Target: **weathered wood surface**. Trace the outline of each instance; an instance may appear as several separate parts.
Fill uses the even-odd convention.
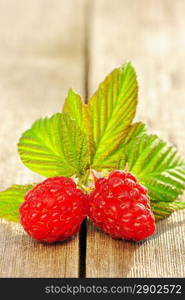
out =
[[[36,175],[23,166],[18,157],[16,143],[22,132],[31,126],[35,119],[61,110],[69,86],[84,94],[84,1],[67,1],[34,0],[30,1],[18,0],[0,0],[0,7],[0,118],[1,122],[0,137],[1,150],[0,177],[0,190],[14,183],[22,184],[41,181],[41,177]],[[79,237],[77,236],[71,241],[53,246],[36,243],[26,235],[20,226],[2,221],[0,228],[0,277],[78,277],[79,271]]]
[[[90,38],[89,71],[89,82],[90,94],[95,90],[99,81],[113,68],[126,60],[131,60],[136,68],[140,87],[139,99],[138,118],[144,121],[148,124],[151,131],[156,132],[177,145],[181,153],[185,155],[184,148],[184,129],[185,125],[184,110],[185,46],[185,38],[184,34],[185,22],[184,14],[185,6],[185,1],[136,0],[130,1],[114,0],[95,0],[93,4],[93,9],[91,25],[89,31]],[[146,242],[138,244],[113,240],[108,236],[100,232],[91,225],[87,227],[86,277],[181,277],[185,275],[184,253],[185,245],[184,240],[185,228],[183,227],[185,218],[185,210],[174,214],[169,219],[159,222],[157,226],[157,233]]]
[[[131,0],[96,0],[92,1],[84,0],[52,0],[33,0],[29,2],[21,0],[0,0],[0,118],[1,122],[0,137],[1,150],[0,189],[6,188],[13,183],[23,184],[40,181],[41,177],[36,175],[24,167],[18,158],[16,150],[16,143],[22,131],[28,128],[36,118],[59,111],[69,87],[72,87],[83,95],[92,93],[106,74],[116,66],[121,64],[126,60],[131,60],[137,70],[140,89],[140,100],[137,119],[141,119],[147,123],[151,131],[158,132],[165,138],[176,144],[181,153],[185,156],[184,149],[184,103],[183,99],[185,70],[185,39],[184,35],[185,21],[184,16],[185,2],[180,0]],[[83,273],[87,277],[184,277],[185,273],[184,256],[184,227],[185,211],[174,213],[169,219],[158,222],[156,235],[145,242],[136,244],[122,241],[116,241],[96,229],[88,221],[87,232],[86,249],[83,249],[83,261],[86,253],[86,275],[80,264],[79,235],[69,241],[55,245],[45,245],[35,242],[25,234],[19,225],[2,221],[0,228],[0,277],[77,277]],[[89,2],[89,10],[85,9]]]

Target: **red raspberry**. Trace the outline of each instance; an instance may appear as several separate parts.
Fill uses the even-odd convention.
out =
[[[153,234],[155,230],[155,222],[153,214],[150,207],[149,198],[146,188],[139,184],[136,178],[130,173],[118,171],[115,171],[110,174],[108,178],[100,178],[95,183],[95,189],[88,195],[89,211],[89,216],[95,224],[105,232],[116,238],[123,238],[129,240],[135,240],[137,241],[142,240]]]
[[[86,215],[87,210],[85,204],[86,197],[82,191],[76,188],[76,185],[72,179],[63,177],[57,177],[53,178],[50,178],[37,185],[30,191],[26,195],[23,203],[20,208],[21,223],[28,234],[38,240],[51,243],[52,242],[64,240],[78,232],[81,224]]]

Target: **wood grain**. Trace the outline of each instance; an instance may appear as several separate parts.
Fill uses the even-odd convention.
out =
[[[77,1],[39,0],[26,1],[22,0],[0,0],[0,113],[1,127],[0,142],[1,146],[0,185],[1,190],[14,183],[21,184],[41,181],[42,177],[36,175],[24,167],[18,157],[16,144],[23,130],[29,128],[35,119],[61,110],[68,88],[72,87],[83,95],[84,91],[84,11],[85,1],[81,0]],[[37,243],[27,236],[19,225],[3,221],[0,225],[0,277],[78,277],[79,271],[79,237],[77,236],[70,241],[50,246]]]
[[[185,22],[184,16],[185,2],[180,0],[175,1],[165,0],[138,0],[128,1],[116,0],[95,0],[92,5],[91,24],[89,31],[89,91],[90,95],[96,89],[98,82],[102,80],[107,73],[117,66],[128,60],[132,61],[137,71],[140,88],[139,96],[140,100],[137,119],[141,119],[148,124],[150,131],[159,133],[163,137],[174,143],[182,154],[185,155],[184,148],[185,144],[184,133],[185,122],[184,115],[184,89],[185,67],[185,38],[184,34]],[[169,218],[158,223],[156,234],[145,242],[135,243],[114,240],[88,224],[86,263],[86,277],[184,277],[185,273],[184,254],[184,230],[185,211],[175,213]]]

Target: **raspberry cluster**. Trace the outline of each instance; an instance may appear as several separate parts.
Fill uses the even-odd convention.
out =
[[[121,238],[138,241],[146,238],[154,233],[155,229],[155,222],[153,214],[150,207],[149,198],[146,188],[139,184],[137,180],[131,173],[118,171],[114,171],[107,177],[103,177],[96,180],[94,189],[87,195],[79,189],[71,178],[59,177],[50,178],[37,185],[25,195],[25,200],[20,208],[20,220],[26,232],[31,236],[37,240],[50,243],[57,241],[62,241],[77,233],[83,220],[87,215],[94,223],[94,224],[110,235],[114,238]]]

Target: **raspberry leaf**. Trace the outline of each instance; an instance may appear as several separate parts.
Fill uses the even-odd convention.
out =
[[[121,67],[114,70],[110,73],[100,85],[98,89],[95,93],[89,100],[88,105],[88,109],[92,125],[92,133],[95,146],[93,162],[93,168],[98,169],[107,165],[109,165],[109,160],[112,160],[111,156],[114,155],[117,150],[123,142],[129,131],[131,123],[135,115],[138,95],[138,88],[135,71],[131,64],[127,63]]]
[[[63,107],[63,112],[68,114],[71,118],[72,119],[76,121],[81,131],[85,133],[88,138],[88,141],[89,151],[92,157],[94,146],[92,134],[92,126],[90,121],[90,117],[87,109],[87,105],[83,103],[80,95],[76,93],[71,89],[70,88]]]
[[[68,114],[64,113],[57,113],[49,118],[47,117],[36,121],[30,129],[24,132],[18,143],[18,150],[23,163],[29,168],[37,173],[47,177],[60,176],[71,176],[74,174],[81,174],[88,165],[89,163],[89,155],[87,139],[86,135],[82,132],[75,121],[70,118]]]
[[[155,216],[155,219],[158,220],[162,219],[169,216],[171,213],[177,210],[181,209],[185,209],[185,202],[176,200],[172,202],[159,202],[154,200],[152,201],[151,202],[151,207]]]
[[[112,170],[116,169],[117,165],[117,162],[118,158],[122,156],[123,151],[128,144],[131,140],[144,134],[146,134],[146,131],[147,129],[145,124],[141,122],[136,122],[129,126],[129,130],[127,131],[127,135],[124,140],[124,141],[118,148],[115,152],[113,152],[111,156],[107,158],[107,164],[104,166],[108,169],[112,169]]]
[[[119,158],[123,158],[123,152],[126,146],[131,140],[144,134],[146,134],[146,126],[144,123],[140,122],[136,122],[129,126],[129,127],[127,130],[127,135],[125,138],[123,143],[114,151],[110,154],[112,155],[108,154],[106,160],[102,161],[100,165],[96,166],[96,170],[101,170],[102,168],[110,170],[113,170],[117,168],[117,162]],[[104,152],[106,153],[106,151],[109,153],[109,149],[108,149]]]
[[[19,222],[19,208],[21,204],[24,200],[24,195],[25,197],[26,192],[32,189],[34,185],[12,185],[12,186],[5,190],[0,192],[0,218],[15,222]]]
[[[156,218],[162,218],[169,215],[175,210],[185,208],[185,202],[175,201],[183,192],[185,188],[185,163],[178,153],[174,146],[168,144],[156,135],[149,135],[145,134],[141,136],[131,140],[125,147],[122,158],[118,166],[119,169],[124,169],[127,164],[129,171],[133,173],[137,177],[140,182],[148,188],[151,201],[151,205],[154,211]]]
[[[80,129],[75,121],[70,118],[68,114],[63,113],[62,115],[61,113],[61,128],[62,126],[61,135],[61,139],[64,156],[70,165],[74,168],[74,173],[72,174],[76,174],[80,175],[83,174],[85,167],[86,169],[89,165],[89,153],[88,148],[87,137]]]

